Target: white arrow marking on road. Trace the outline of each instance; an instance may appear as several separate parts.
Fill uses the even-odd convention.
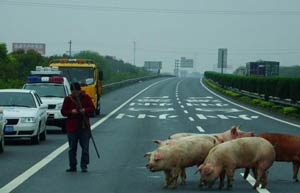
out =
[[[158,112],[165,112],[174,111],[174,108],[160,108],[162,109],[156,108],[136,108],[133,107],[128,109],[130,111],[143,111]]]
[[[144,97],[142,98],[151,99],[165,99],[170,97],[168,96],[163,96],[161,97]]]
[[[159,115],[159,119],[166,119],[168,115],[169,114],[161,114],[163,115]]]
[[[227,119],[229,118],[224,115],[217,115],[219,118],[223,119]]]
[[[222,112],[230,113],[239,112],[243,110],[240,110],[234,108],[230,108],[232,109],[228,108],[226,109],[225,107],[224,109],[218,108],[195,108],[196,111],[209,112],[224,111]]]
[[[206,98],[210,99],[214,98],[211,96],[208,96],[204,97],[188,97],[188,99],[206,99]]]
[[[190,103],[186,103],[187,106],[194,106]]]
[[[200,114],[196,114],[197,117],[202,120],[203,119],[207,119],[204,115]]]
[[[118,119],[122,119],[123,118],[125,114],[121,113],[115,118]]]
[[[140,114],[136,117],[139,119],[144,119],[146,116],[146,114]]]

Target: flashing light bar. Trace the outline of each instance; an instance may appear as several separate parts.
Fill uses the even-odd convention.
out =
[[[90,64],[91,63],[95,63],[95,61],[91,59],[57,59],[50,61],[50,64],[53,63],[86,63]]]
[[[61,71],[59,71],[58,67],[48,67],[36,66],[36,70],[35,71],[31,71],[31,74],[34,75],[60,75],[61,73]]]
[[[39,83],[43,82],[56,83],[62,83],[64,82],[64,78],[60,76],[45,77],[37,76],[29,76],[27,80],[28,83]]]

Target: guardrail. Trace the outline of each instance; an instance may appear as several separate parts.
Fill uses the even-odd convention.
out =
[[[108,84],[105,84],[103,87],[103,93],[105,94],[113,90],[136,83],[140,81],[143,81],[152,79],[162,77],[174,77],[171,75],[158,75],[160,76],[154,75],[156,76],[149,76],[137,78],[125,80],[124,81],[116,82]]]

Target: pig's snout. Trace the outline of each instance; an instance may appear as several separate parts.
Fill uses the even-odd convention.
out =
[[[146,169],[147,168],[151,170],[153,168],[153,164],[149,163],[147,163],[146,165]]]

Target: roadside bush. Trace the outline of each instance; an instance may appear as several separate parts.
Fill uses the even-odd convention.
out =
[[[297,111],[297,108],[293,107],[284,107],[283,110],[283,114],[287,115],[297,113],[298,109]]]

